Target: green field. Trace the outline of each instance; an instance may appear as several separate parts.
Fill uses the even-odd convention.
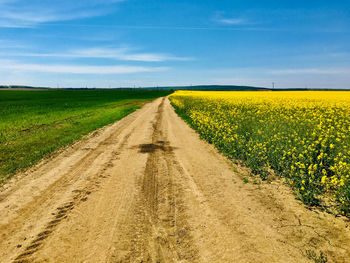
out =
[[[161,91],[139,90],[56,90],[38,91],[0,90],[0,184],[17,172],[35,164],[42,158],[63,146],[67,145],[96,129],[104,126],[122,118],[139,108],[146,102],[159,97],[168,95],[170,92],[166,90]]]

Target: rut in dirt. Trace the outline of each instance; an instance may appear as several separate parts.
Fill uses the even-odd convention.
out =
[[[186,208],[184,202],[182,188],[176,183],[180,168],[173,153],[174,149],[167,140],[167,136],[161,129],[164,107],[164,98],[159,105],[155,119],[152,126],[153,133],[151,143],[138,145],[139,152],[143,154],[147,154],[147,160],[143,178],[139,178],[138,185],[139,194],[136,199],[133,212],[134,218],[130,217],[131,223],[129,236],[133,236],[131,240],[125,240],[130,242],[130,253],[119,259],[115,262],[193,262],[198,259],[197,250],[191,236],[190,229],[186,216]],[[116,254],[114,258],[119,257]]]

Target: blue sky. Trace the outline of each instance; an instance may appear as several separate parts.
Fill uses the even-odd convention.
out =
[[[326,1],[246,0],[209,0],[83,0],[0,0],[0,84],[15,84],[58,87],[101,87],[216,84],[251,85],[270,87],[273,81],[277,88],[350,88],[350,0]]]

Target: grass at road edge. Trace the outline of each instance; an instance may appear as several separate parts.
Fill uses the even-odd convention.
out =
[[[49,156],[52,152],[70,144],[92,131],[121,119],[141,107],[144,103],[159,97],[168,95],[170,91],[126,90],[83,90],[79,91],[63,90],[50,90],[48,91],[0,91],[0,184],[5,182],[16,173],[34,165],[43,158]]]

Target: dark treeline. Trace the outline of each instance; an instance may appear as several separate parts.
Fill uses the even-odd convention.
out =
[[[22,90],[20,89],[33,90],[97,90],[95,89],[102,90],[128,90],[128,91],[141,89],[146,90],[188,90],[211,91],[309,91],[307,90],[314,91],[345,91],[350,89],[334,89],[300,88],[278,89],[274,89],[262,87],[247,86],[229,85],[206,85],[184,86],[170,86],[148,87],[130,87],[106,88],[102,89],[98,88],[64,88],[37,87],[16,85],[0,85],[0,89],[17,89]]]

